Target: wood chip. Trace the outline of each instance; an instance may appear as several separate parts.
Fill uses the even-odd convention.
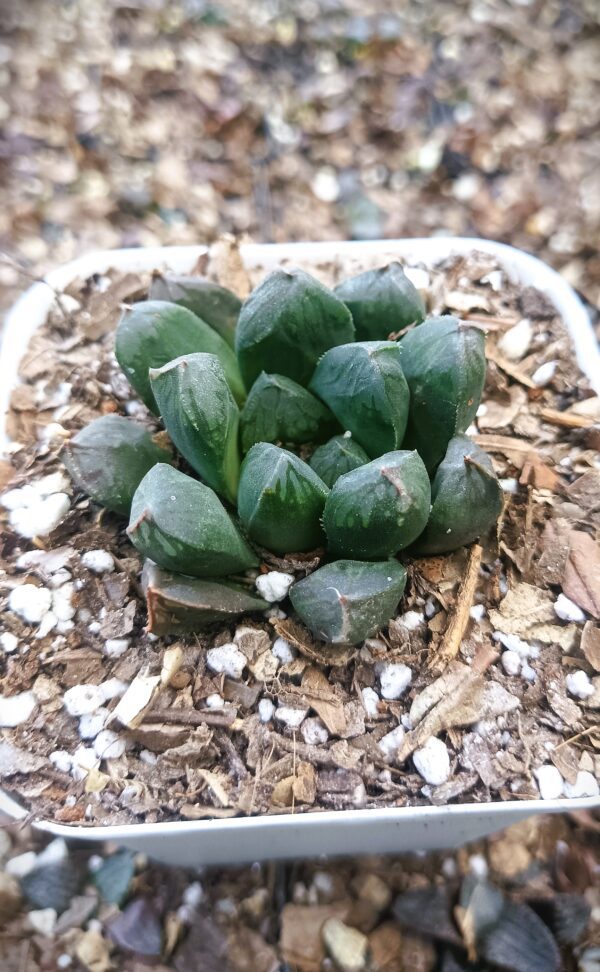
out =
[[[440,673],[458,653],[460,646],[470,618],[470,610],[472,606],[480,568],[482,555],[482,547],[475,543],[470,549],[465,578],[460,586],[455,605],[447,629],[439,646],[428,662],[428,667]]]

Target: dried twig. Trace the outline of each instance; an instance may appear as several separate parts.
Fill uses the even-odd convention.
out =
[[[555,409],[544,407],[539,410],[540,417],[551,424],[561,427],[576,429],[590,428],[595,424],[595,420],[591,417],[568,412],[563,412]]]
[[[219,713],[194,709],[173,708],[168,710],[158,709],[153,709],[149,714],[152,723],[182,724],[195,726],[206,725],[218,727],[230,727],[237,717],[237,710],[233,709],[229,712]]]
[[[431,657],[427,667],[441,673],[447,665],[457,654],[469,620],[469,613],[472,606],[482,557],[482,546],[474,544],[470,551],[466,569],[466,574],[459,589],[456,602],[451,619],[438,649]]]
[[[486,357],[500,368],[506,374],[527,388],[533,390],[539,388],[528,375],[498,352],[495,347],[490,346],[486,348]]]
[[[66,321],[70,318],[70,314],[63,301],[61,292],[55,288],[45,279],[31,272],[16,260],[4,252],[0,251],[0,262],[10,266],[20,274],[25,277],[33,283],[45,284],[53,293],[55,301]]]

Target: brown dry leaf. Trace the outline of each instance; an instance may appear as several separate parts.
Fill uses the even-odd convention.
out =
[[[502,454],[512,462],[517,468],[521,468],[527,456],[531,451],[531,444],[525,440],[513,437],[490,434],[480,434],[473,437],[475,443],[488,452]]]
[[[514,634],[526,640],[538,640],[546,644],[558,644],[565,650],[569,650],[575,645],[579,633],[576,625],[572,624],[564,626],[551,623],[557,619],[553,606],[553,598],[549,593],[524,582],[517,584],[510,590],[502,601],[498,609],[490,609],[489,614],[490,620],[496,629],[506,634]]]
[[[344,734],[347,727],[343,704],[341,700],[332,689],[328,679],[321,670],[311,666],[305,670],[301,685],[301,690],[307,702],[317,713],[332,735],[339,736]]]
[[[550,751],[550,758],[553,763],[567,782],[571,784],[575,784],[579,768],[579,754],[575,747],[568,745],[561,745]]]
[[[229,791],[231,786],[230,781],[225,773],[212,771],[201,768],[197,771],[209,788],[214,796],[222,807],[228,807],[232,805],[231,796]]]
[[[507,390],[505,394],[486,401],[486,410],[484,415],[477,418],[479,429],[497,429],[504,428],[512,424],[522,410],[527,404],[527,396],[523,388],[517,385],[512,385]]]
[[[508,828],[497,837],[492,838],[488,845],[488,857],[490,866],[493,872],[510,880],[522,873],[529,867],[532,861],[532,855],[528,845],[532,835],[530,821],[525,821]]]
[[[600,628],[589,621],[584,624],[581,641],[581,649],[585,657],[588,662],[596,672],[600,672]]]
[[[597,511],[600,507],[600,471],[596,469],[591,469],[578,478],[567,488],[566,492],[568,497],[571,501],[587,511]]]
[[[482,547],[476,543],[470,548],[466,571],[458,592],[456,600],[448,626],[439,645],[431,655],[427,666],[438,672],[442,671],[458,653],[461,642],[469,622],[470,612],[479,576],[479,571],[482,555]]]
[[[353,770],[359,765],[363,755],[362,751],[352,746],[345,740],[339,740],[332,745],[330,750],[333,764],[342,769]]]
[[[227,288],[234,292],[239,298],[243,299],[247,297],[251,288],[250,280],[241,256],[239,242],[234,236],[226,234],[211,245],[208,255],[208,263],[207,274],[214,279],[222,286]]]
[[[150,709],[161,688],[161,676],[150,676],[146,668],[136,676],[127,689],[113,712],[109,722],[117,721],[129,729],[134,729],[141,725],[146,714]]]
[[[236,972],[276,972],[281,966],[275,949],[267,943],[260,933],[246,926],[240,925],[232,931],[229,939],[228,956],[230,962]]]
[[[287,963],[301,972],[318,972],[326,955],[321,935],[322,928],[325,922],[332,918],[337,918],[343,921],[347,918],[351,906],[351,902],[339,902],[328,905],[308,906],[292,904],[286,904],[281,911],[279,945],[282,956]]]
[[[339,667],[346,666],[356,653],[356,648],[351,646],[338,646],[315,642],[306,628],[291,619],[280,620],[278,619],[272,622],[277,634],[295,647],[300,653],[321,665],[326,666]]]
[[[433,685],[429,687],[432,691],[425,703],[421,703],[421,711],[424,704],[429,707],[419,725],[406,735],[396,757],[397,763],[402,763],[431,737],[442,731],[453,727],[470,725],[482,718],[482,701],[486,684],[483,676],[475,673],[467,666],[455,662],[449,668]],[[433,705],[429,705],[431,698],[439,699]]]
[[[271,796],[271,806],[283,808],[291,807],[294,802],[294,790],[295,776],[287,776],[277,782],[274,787]]]
[[[293,782],[293,794],[295,799],[298,803],[309,804],[314,804],[316,797],[316,772],[312,764],[303,761],[298,764],[296,771],[296,776]]]
[[[374,972],[404,972],[405,967],[403,963],[403,934],[394,922],[385,922],[377,927],[369,936],[369,948],[371,956],[371,966]]]
[[[570,548],[562,584],[564,594],[595,618],[600,618],[600,545],[588,534],[581,531],[572,531],[570,535]]]
[[[562,721],[564,723],[572,729],[578,729],[582,716],[581,708],[571,699],[567,695],[564,677],[562,673],[558,667],[554,667],[548,675],[546,683],[546,694],[548,702],[551,708]]]
[[[556,493],[562,486],[562,481],[558,475],[545,463],[538,453],[531,451],[526,456],[524,461],[519,479],[520,485],[530,485],[538,489],[546,489]]]

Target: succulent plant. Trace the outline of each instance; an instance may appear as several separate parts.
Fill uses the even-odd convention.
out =
[[[173,634],[201,629],[218,621],[228,622],[244,614],[264,611],[270,606],[267,602],[242,586],[225,580],[212,580],[187,576],[160,568],[151,561],[146,560],[142,575],[142,585],[146,598],[148,613],[147,630],[156,635]]]
[[[335,556],[369,560],[393,555],[413,542],[425,528],[430,510],[431,491],[429,478],[422,460],[416,451],[395,451],[386,454],[341,476],[332,488],[326,500],[323,521],[326,534],[328,550]]]
[[[232,395],[219,359],[212,354],[198,352],[177,358],[158,369],[150,369],[149,374],[152,390],[166,428],[176,448],[206,483],[232,503],[236,502],[240,465],[238,441],[239,410]]]
[[[450,439],[466,430],[473,420],[480,402],[486,371],[484,334],[480,329],[451,316],[431,317],[406,334],[399,343],[401,366],[410,390],[410,406],[404,446],[418,449],[429,471],[433,471],[445,454]]]
[[[268,443],[257,443],[250,449],[242,464],[238,495],[238,510],[241,523],[254,541],[276,553],[282,554],[312,550],[323,543],[324,537],[320,520],[329,490],[310,467],[293,453]]]
[[[258,565],[258,559],[239,531],[230,515],[225,509],[212,489],[166,464],[159,463],[150,470],[141,482],[133,498],[128,534],[133,543],[141,553],[162,567],[198,577],[217,577],[239,572]]]
[[[357,644],[372,635],[393,616],[404,590],[406,582],[406,569],[395,560],[371,563],[354,560],[341,560],[323,566],[302,580],[293,585],[290,591],[290,598],[296,612],[309,629],[319,638],[334,644]]]
[[[346,306],[326,287],[307,273],[298,269],[279,268],[271,273],[250,295],[242,306],[238,321],[235,346],[242,375],[249,388],[262,371],[285,375],[304,385],[308,383],[319,358],[328,348],[354,340],[355,333],[351,315]]]
[[[394,262],[377,269],[367,271],[345,281],[335,287],[334,292],[347,306],[352,315],[358,341],[375,341],[388,339],[389,335],[402,329],[413,323],[419,324],[425,319],[425,306],[421,295],[408,278],[399,263]]]
[[[365,451],[352,437],[350,433],[332,437],[329,441],[316,448],[311,457],[309,463],[311,467],[330,489],[341,475],[369,462],[369,457]]]
[[[492,463],[488,455],[465,435],[459,435],[450,440],[445,457],[438,467],[432,482],[432,507],[429,520],[424,531],[415,542],[413,550],[420,555],[443,554],[473,541],[488,532],[496,521],[502,509],[502,489],[495,475]]]
[[[356,440],[372,458],[399,448],[404,438],[409,408],[409,390],[402,370],[399,346],[395,342],[375,341],[341,345],[326,352],[320,360],[309,386],[328,406],[344,428],[350,431]]]
[[[234,346],[236,325],[242,302],[233,292],[202,276],[182,275],[169,272],[154,274],[148,295],[150,300],[161,300],[171,302],[187,308],[211,326],[232,347]]]
[[[149,409],[157,415],[159,410],[150,385],[149,368],[159,368],[181,355],[197,352],[214,353],[221,362],[228,382],[236,401],[241,405],[245,399],[245,390],[233,350],[208,324],[185,307],[164,301],[153,300],[136,303],[124,313],[117,327],[115,349],[117,360],[132,385]]]
[[[61,457],[74,483],[95,501],[115,513],[128,516],[135,491],[146,474],[156,463],[169,463],[171,454],[155,442],[151,434],[139,424],[121,416],[110,414],[94,420],[80,431],[64,446]]]
[[[339,427],[335,418],[323,403],[297,382],[282,375],[269,375],[263,372],[253,384],[241,415],[241,440],[244,453],[256,442],[283,442],[296,444],[321,442]]]

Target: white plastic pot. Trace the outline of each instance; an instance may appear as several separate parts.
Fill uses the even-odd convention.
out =
[[[170,864],[186,866],[221,863],[240,864],[258,860],[366,853],[393,853],[454,847],[489,834],[535,814],[589,809],[600,806],[600,798],[522,800],[505,802],[365,810],[330,811],[234,819],[85,827],[42,822],[37,825],[46,832],[71,839],[110,840]],[[468,253],[475,249],[493,254],[513,281],[538,288],[553,302],[572,336],[579,365],[600,394],[600,352],[585,309],[567,282],[541,261],[510,246],[478,239],[441,238],[423,239],[247,245],[241,249],[246,266],[268,269],[288,260],[309,270],[344,254],[356,261],[381,255],[382,261],[395,256],[404,262],[431,265],[451,255]],[[54,299],[52,288],[60,291],[73,280],[112,269],[135,272],[165,269],[186,273],[206,250],[205,246],[108,250],[91,253],[47,274],[48,285],[37,282],[17,302],[6,318],[0,357],[0,447],[6,444],[5,419],[11,391],[17,381],[18,366],[33,333],[43,324]],[[0,810],[15,819],[28,816],[24,809],[0,790]]]

